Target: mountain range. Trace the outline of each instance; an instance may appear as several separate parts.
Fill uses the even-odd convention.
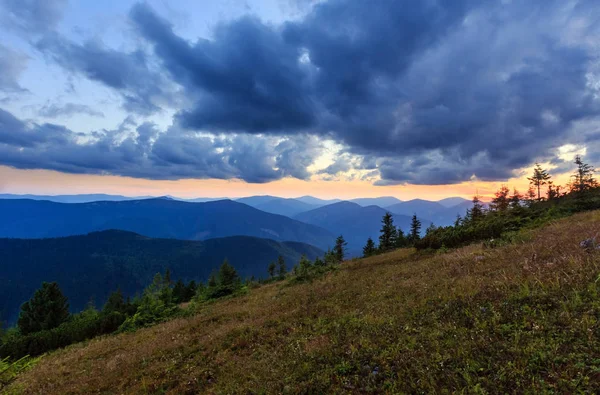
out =
[[[77,235],[101,230],[116,229],[134,232],[150,237],[195,240],[241,235],[268,238],[278,241],[294,241],[307,243],[325,250],[333,245],[334,236],[324,229],[283,216],[265,212],[241,203],[225,200],[201,203],[193,203],[164,199],[152,199],[125,201],[108,201],[74,204],[68,204],[34,200],[2,199],[0,203],[0,237],[23,238],[41,238]]]
[[[243,278],[253,276],[265,278],[269,262],[276,260],[279,255],[283,255],[289,271],[297,262],[303,254],[312,259],[323,255],[323,251],[308,244],[295,242],[278,242],[268,239],[240,236],[194,241],[150,238],[129,232],[109,230],[80,236],[42,239],[0,239],[0,262],[11,264],[3,266],[0,273],[0,320],[14,322],[21,304],[31,297],[42,281],[50,282],[56,281],[69,299],[71,311],[81,311],[91,299],[101,308],[109,293],[119,288],[125,295],[131,296],[141,291],[150,283],[156,272],[164,273],[168,267],[174,279],[205,281],[213,270],[217,270],[226,257]]]

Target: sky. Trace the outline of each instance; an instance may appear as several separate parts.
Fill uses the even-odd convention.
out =
[[[370,0],[298,0],[150,1],[0,0],[0,193],[111,193],[131,196],[234,197],[261,194],[288,196],[312,195],[327,198],[395,196],[401,199],[490,195],[503,184],[525,191],[533,164],[540,161],[561,185],[567,184],[575,153],[596,166],[600,161],[600,2],[593,0],[454,0]]]

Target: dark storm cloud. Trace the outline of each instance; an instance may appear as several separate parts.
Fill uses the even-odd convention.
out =
[[[57,163],[72,171],[116,173],[140,177],[172,179],[186,177],[242,178],[251,182],[263,182],[287,176],[305,179],[311,176],[307,169],[322,150],[319,141],[330,138],[344,147],[334,164],[320,173],[333,174],[353,169],[380,173],[378,184],[444,184],[472,180],[501,180],[511,177],[515,170],[538,161],[557,161],[557,148],[568,143],[589,147],[590,152],[600,145],[600,64],[597,45],[600,40],[600,2],[589,0],[571,1],[553,0],[474,1],[409,0],[328,0],[314,5],[299,19],[279,25],[267,24],[254,17],[245,17],[218,25],[210,38],[192,42],[176,34],[170,22],[141,2],[130,10],[131,23],[152,49],[127,52],[114,50],[95,40],[78,44],[48,32],[35,46],[67,70],[101,83],[121,93],[126,109],[148,115],[166,106],[177,111],[172,129],[162,133],[148,126],[124,137],[119,133],[100,132],[94,142],[81,142],[79,137],[60,154],[50,143],[39,143],[33,148],[48,147],[39,163]],[[19,139],[35,138],[43,126],[25,125]],[[87,167],[82,161],[88,154],[97,165]],[[582,132],[580,125],[593,125]]]
[[[24,34],[39,33],[44,33],[48,31],[53,30],[62,17],[63,11],[68,2],[67,0],[0,0],[0,19],[6,27],[15,29]]]
[[[50,124],[40,124],[22,121],[6,111],[0,109],[0,164],[21,169],[48,169],[71,173],[88,174],[108,174],[153,179],[211,178],[226,179],[236,178],[255,183],[269,182],[288,176],[305,179],[310,175],[306,170],[321,153],[319,143],[313,138],[301,136],[286,139],[244,135],[208,136],[184,130],[172,129],[165,132],[159,131],[154,124],[146,122],[138,126],[128,117],[117,129],[96,131],[89,133],[76,133],[61,126]]]
[[[171,84],[160,72],[153,70],[150,61],[144,52],[140,50],[128,53],[118,51],[107,47],[97,40],[89,40],[82,44],[75,43],[55,33],[45,35],[36,44],[36,48],[70,72],[80,74],[90,79],[101,83],[122,93],[124,108],[129,111],[145,115],[160,111],[161,105],[166,107],[176,103],[176,95]]]
[[[600,4],[590,1],[567,3],[560,1],[492,1],[483,3],[467,1],[363,1],[332,0],[315,5],[302,20],[274,27],[248,17],[218,26],[213,39],[190,43],[174,33],[170,24],[142,3],[134,7],[130,15],[141,33],[152,45],[164,67],[195,101],[195,106],[177,114],[182,126],[190,129],[275,134],[309,133],[331,137],[347,146],[350,153],[377,159],[383,183],[454,183],[470,179],[495,180],[511,177],[513,170],[539,160],[551,160],[559,146],[570,141],[572,123],[599,115],[597,92],[590,88],[590,66],[598,60],[593,42],[599,39]],[[347,164],[336,162],[326,173],[348,168]]]

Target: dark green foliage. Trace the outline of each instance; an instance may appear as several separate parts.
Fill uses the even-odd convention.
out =
[[[275,276],[276,268],[276,263],[274,262],[272,262],[269,264],[268,271],[270,278],[273,278]]]
[[[222,264],[217,275],[212,274],[209,280],[207,289],[203,296],[206,299],[215,299],[233,294],[242,288],[242,282],[235,268],[229,264],[228,260],[226,258]]]
[[[278,273],[280,278],[282,278],[286,276],[287,270],[285,260],[283,256],[281,255],[280,254],[277,261],[278,267]]]
[[[408,238],[409,238],[410,243],[414,243],[418,241],[420,239],[420,235],[421,227],[422,226],[421,222],[417,217],[415,213],[412,218],[409,236]]]
[[[391,213],[387,212],[382,219],[382,226],[380,230],[379,243],[379,250],[383,252],[384,251],[388,251],[394,248],[396,244],[397,231],[394,222],[393,218]]]
[[[492,200],[490,207],[491,210],[500,211],[504,211],[508,209],[511,202],[511,198],[509,196],[509,190],[507,186],[503,185],[495,194],[495,196]]]
[[[188,241],[168,239],[153,239],[122,231],[105,231],[87,235],[53,239],[28,240],[24,239],[0,239],[0,261],[3,265],[0,277],[0,319],[11,325],[16,323],[21,305],[30,298],[43,281],[53,280],[59,283],[63,294],[68,297],[71,312],[81,311],[92,298],[102,307],[111,292],[119,288],[125,298],[141,294],[157,272],[164,273],[168,267],[174,275],[173,281],[180,277],[186,284],[191,280],[206,281],[212,270],[218,269],[226,255],[242,277],[265,275],[267,264],[281,255],[289,262],[297,262],[303,253],[311,260],[325,252],[303,243],[289,242],[281,243],[271,240],[240,236],[202,241]]]
[[[375,254],[376,250],[376,247],[374,241],[369,237],[366,244],[363,249],[363,255],[364,257],[368,257]]]
[[[43,282],[41,288],[37,290],[31,299],[22,305],[18,321],[18,326],[21,333],[25,335],[35,332],[52,329],[57,327],[69,318],[69,307],[67,299],[63,294],[56,282],[50,283]]]
[[[336,238],[336,240],[335,245],[333,251],[333,252],[338,263],[339,263],[343,262],[345,254],[345,250],[347,245],[347,243],[342,235],[341,235]]]
[[[102,312],[107,313],[118,312],[125,315],[133,315],[137,309],[137,306],[129,301],[130,300],[125,300],[121,291],[117,290],[110,295],[106,303],[103,308]]]
[[[80,342],[101,335],[115,332],[125,320],[126,316],[119,312],[115,311],[106,313],[93,310],[87,310],[79,314],[74,315],[70,320],[52,329],[48,329],[24,335],[13,332],[6,335],[0,345],[0,357],[20,358],[27,355],[34,356],[78,342]]]
[[[418,248],[422,249],[454,248],[477,241],[502,238],[506,234],[516,231],[525,227],[536,227],[551,220],[567,216],[582,211],[592,210],[600,208],[600,188],[591,188],[584,192],[574,192],[564,195],[553,195],[552,199],[537,201],[537,199],[529,200],[528,205],[510,204],[506,210],[495,210],[479,213],[479,208],[471,209],[467,218],[454,226],[440,227],[429,233],[421,240],[414,245]],[[473,212],[478,213],[473,217]],[[477,200],[474,204],[480,204]]]
[[[172,291],[173,301],[177,304],[182,303],[186,300],[187,291],[186,287],[184,283],[180,278],[175,284]]]
[[[395,247],[398,248],[402,248],[408,246],[409,243],[407,238],[404,233],[399,227],[397,231],[395,242]]]

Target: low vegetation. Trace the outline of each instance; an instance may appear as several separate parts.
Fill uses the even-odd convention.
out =
[[[190,313],[154,326],[92,340],[44,355],[37,365],[19,375],[7,389],[24,393],[216,393],[445,392],[524,392],[597,393],[600,389],[600,298],[600,252],[595,248],[580,248],[580,241],[592,238],[600,229],[600,211],[581,213],[534,230],[522,229],[506,245],[474,244],[439,254],[404,248],[358,260],[349,261],[307,281],[275,281],[236,296],[190,304]],[[314,261],[306,269],[317,272]]]

